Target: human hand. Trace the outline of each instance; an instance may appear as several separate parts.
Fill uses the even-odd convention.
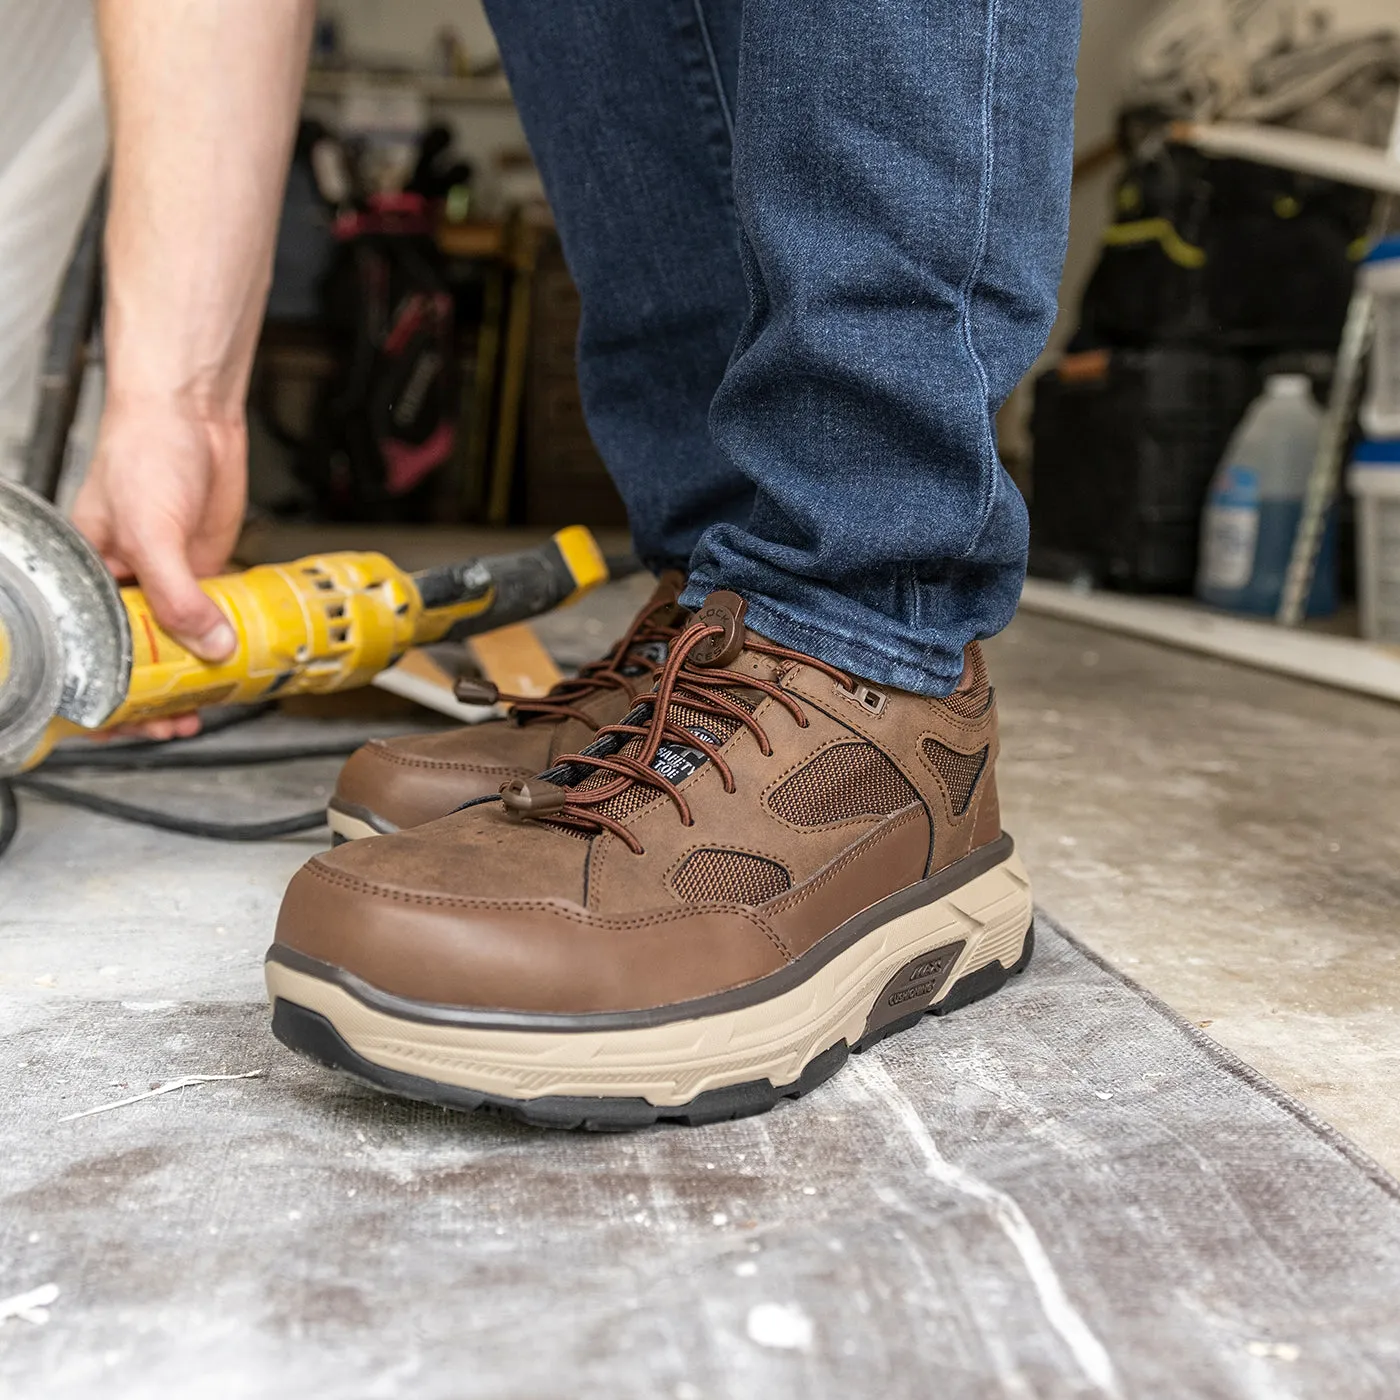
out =
[[[75,502],[72,519],[119,579],[138,581],[160,626],[193,653],[210,662],[225,660],[236,648],[236,635],[221,611],[198,586],[197,578],[219,572],[227,563],[242,524],[246,497],[246,427],[243,420],[211,420],[176,406],[110,403],[105,411],[91,468]],[[138,732],[149,738],[184,737],[199,731],[198,716],[190,715],[146,722]]]

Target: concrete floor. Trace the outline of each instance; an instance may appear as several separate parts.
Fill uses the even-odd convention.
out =
[[[1005,721],[1000,781],[1005,825],[1017,839],[1034,878],[1037,901],[1092,947],[1358,1143],[1394,1173],[1400,1164],[1400,864],[1400,707],[1053,620],[1023,615],[988,649]]]
[[[19,841],[0,866],[0,1194],[0,1298],[52,1282],[61,1289],[46,1328],[15,1320],[0,1330],[0,1393],[27,1396],[443,1396],[794,1397],[1047,1395],[1391,1396],[1400,1353],[1393,1304],[1400,1251],[1398,1188],[1231,1068],[1047,929],[1033,970],[1000,996],[887,1043],[799,1106],[702,1132],[570,1140],[383,1100],[284,1053],[267,1036],[259,962],[284,883],[325,834],[245,848],[171,837],[29,800]],[[1392,794],[1400,787],[1400,709],[1029,615],[990,647],[1005,722],[1003,813],[1030,864],[1040,904],[1083,940],[1395,1170],[1400,1168],[1398,846]],[[145,774],[126,797],[235,820],[295,811],[324,800],[336,764],[322,760],[264,769]],[[540,627],[558,653],[596,650],[647,588],[640,578]],[[70,1124],[63,1119],[185,1074],[250,1074],[252,1082],[210,1083]],[[304,721],[275,720],[242,733],[261,743]],[[319,740],[364,724],[321,720]]]

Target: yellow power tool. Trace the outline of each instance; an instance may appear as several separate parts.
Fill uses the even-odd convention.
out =
[[[590,532],[569,526],[540,548],[407,573],[379,553],[331,553],[206,580],[202,586],[232,623],[240,643],[231,660],[208,665],[161,630],[139,588],[119,588],[88,542],[46,500],[0,479],[0,779],[38,765],[59,737],[221,704],[249,703],[286,695],[340,691],[366,684],[415,645],[462,637],[527,619],[570,601],[608,579],[608,566]]]

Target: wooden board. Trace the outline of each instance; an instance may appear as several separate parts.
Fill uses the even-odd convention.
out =
[[[501,628],[473,638],[470,645],[484,673],[504,692],[529,696],[542,696],[562,678],[561,672],[539,640],[530,624],[523,623]]]

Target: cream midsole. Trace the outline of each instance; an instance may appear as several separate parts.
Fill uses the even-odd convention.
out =
[[[351,841],[382,834],[367,821],[344,813],[332,806],[327,808],[327,824],[333,833]]]
[[[380,1067],[446,1084],[514,1099],[550,1096],[641,1097],[658,1106],[683,1104],[707,1090],[767,1077],[777,1087],[794,1082],[811,1059],[844,1038],[849,1045],[860,1039],[874,1002],[891,978],[913,958],[963,939],[967,942],[943,988],[996,960],[1008,967],[1019,959],[1032,915],[1030,884],[1018,856],[1013,856],[937,901],[890,920],[835,957],[797,987],[759,1003],[705,1017],[649,1027],[578,1032],[498,1030],[410,1021],[368,1007],[341,987],[270,960],[265,966],[269,994],[326,1016],[350,1049]]]

